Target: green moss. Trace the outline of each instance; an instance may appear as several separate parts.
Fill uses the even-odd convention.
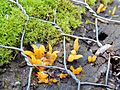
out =
[[[90,6],[94,6],[96,1],[97,0],[86,0],[86,1]]]
[[[90,6],[94,6],[96,2],[100,2],[104,4],[105,5],[110,4],[115,0],[86,0],[86,1]]]
[[[21,31],[22,33],[24,22],[25,24],[25,18],[24,16],[19,9],[8,2],[8,0],[2,0],[0,3],[0,45],[4,45],[13,46],[20,47],[18,46],[20,42],[20,41]],[[12,54],[12,50],[8,49],[4,49],[0,48],[0,64],[7,63],[12,57],[11,52]]]
[[[57,29],[56,31],[56,27],[55,29],[51,24],[42,22],[43,21],[39,21],[38,19],[31,19],[28,23],[28,25],[26,29],[26,31],[24,43],[28,43],[29,42],[33,43],[37,42],[35,43],[40,42],[50,42],[51,44],[55,44],[57,39],[58,40],[59,40],[60,34],[60,33]]]
[[[41,42],[39,43],[49,42],[54,45],[56,43],[59,41],[60,41],[60,32],[50,24],[42,22],[37,19],[30,19],[27,26],[25,26],[26,18],[21,11],[16,5],[11,2],[10,2],[7,0],[2,0],[0,3],[0,23],[1,21],[0,28],[0,44],[3,45],[19,47],[20,45],[20,41],[22,33],[23,30],[27,31],[25,32],[24,45],[25,45],[30,42],[31,43],[32,43]],[[62,28],[63,32],[68,33],[68,34],[71,33],[71,30],[76,28],[82,23],[81,20],[81,14],[85,12],[85,9],[77,6],[75,6],[70,2],[67,0],[19,0],[20,2],[20,3],[26,11],[29,16],[39,18],[46,20],[53,21],[54,17],[54,13],[56,9],[56,23]],[[13,51],[9,49],[0,49],[0,63],[4,63],[8,62],[12,57],[12,54],[11,54]]]
[[[114,0],[101,0],[101,2],[105,5],[112,3]]]

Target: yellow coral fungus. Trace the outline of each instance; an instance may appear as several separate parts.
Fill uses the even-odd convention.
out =
[[[74,55],[74,60],[76,60],[83,57],[82,55]]]
[[[50,79],[50,82],[53,83],[57,83],[58,82],[57,79],[53,78],[55,79]]]
[[[74,55],[70,54],[67,60],[67,61],[72,62],[74,61]]]
[[[75,51],[78,51],[79,48],[78,39],[79,38],[75,39],[73,48],[74,48]]]
[[[101,10],[101,12],[104,12],[106,10],[107,6],[104,6]]]
[[[65,78],[69,75],[68,74],[64,74],[62,73],[59,75],[61,79]]]
[[[106,10],[106,6],[105,6],[102,4],[100,4],[99,7],[98,7],[96,12],[97,12],[98,15],[101,11],[102,12]]]
[[[35,45],[33,44],[31,45],[34,51],[38,49],[39,48]]]
[[[83,57],[82,55],[76,55],[76,53],[75,52],[71,52],[71,53],[68,57],[67,61],[72,62],[75,60],[76,60]],[[72,49],[72,51],[73,51],[73,50]]]
[[[74,50],[72,50],[71,53],[72,55],[76,55],[76,51]]]
[[[77,52],[79,48],[78,39],[79,38],[75,39],[73,47],[73,49],[68,57],[67,61],[69,62],[73,62],[73,61],[83,57],[82,55],[77,55],[76,50]]]
[[[97,56],[95,55],[91,56],[88,56],[88,62],[91,63],[95,62],[97,58]]]
[[[48,78],[48,74],[43,73],[45,72],[40,71],[38,72],[36,73],[38,74],[36,74],[39,81],[37,82],[42,83],[48,83],[49,82],[47,76]]]
[[[73,66],[70,66],[70,69],[74,75],[75,73],[76,75],[81,73],[82,71],[82,67],[79,67],[75,69],[74,68]]]
[[[36,58],[38,59],[42,58],[45,54],[45,48],[42,44],[38,49],[34,49],[34,53]]]
[[[54,51],[53,53],[47,52],[46,57],[47,58],[50,65],[52,65],[55,61],[57,57],[57,53],[59,53],[59,51]]]
[[[117,8],[115,5],[112,11],[111,15],[114,16],[115,12],[116,12],[116,8]]]
[[[34,53],[30,51],[26,51],[28,50],[24,51],[24,55],[25,54],[30,57],[33,55],[34,57]]]
[[[42,45],[38,48],[36,45],[32,45],[33,49],[34,52],[28,51],[24,51],[24,55],[25,54],[30,57],[29,60],[31,63],[32,64],[38,64],[46,66],[51,65],[54,63],[57,57],[57,53],[60,51],[56,51],[52,52],[52,47],[49,43],[49,53],[48,51],[45,55],[45,49],[44,45]]]
[[[42,61],[40,59],[36,59],[35,56],[31,56],[30,62],[32,63],[30,64],[38,64],[42,65]]]
[[[90,56],[88,56],[88,62],[91,63],[92,61],[92,57]]]
[[[49,52],[52,53],[52,47],[50,43],[49,46]]]
[[[38,67],[39,71],[44,71],[46,69],[43,67],[39,67],[39,69]]]

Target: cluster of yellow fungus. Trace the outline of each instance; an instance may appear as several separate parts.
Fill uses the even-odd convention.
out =
[[[27,50],[23,53],[27,55],[29,60],[31,64],[37,65],[41,65],[46,66],[53,65],[55,61],[57,58],[57,53],[59,53],[59,51],[54,51],[53,53],[52,48],[52,46],[50,44],[48,45],[49,49],[47,53],[44,46],[45,45],[41,45],[39,48],[35,45],[32,45],[33,51],[34,52],[30,51]],[[45,68],[43,67],[38,67],[40,66],[34,68],[37,68],[39,70],[36,75],[38,79],[38,83],[56,83],[58,82],[57,79],[53,78],[48,78],[49,75],[46,73],[45,72]],[[77,55],[77,52],[79,48],[78,39],[79,38],[75,39],[73,47],[73,49],[68,57],[67,61],[69,62],[73,62],[73,61],[83,57],[82,55]],[[70,66],[70,70],[71,70],[73,74],[77,75],[81,73],[83,69],[82,68],[81,66],[75,69],[73,66]],[[97,61],[96,60],[97,56],[93,55],[94,56],[88,56],[88,61],[89,63]],[[59,76],[60,79],[64,79],[65,78],[69,75],[67,74],[60,73]]]
[[[67,61],[69,62],[73,62],[73,61],[83,57],[82,55],[77,55],[77,53],[76,53],[78,50],[79,48],[78,39],[79,38],[75,39],[73,47],[73,49],[68,57]]]
[[[59,75],[61,79],[65,78],[69,75],[68,74],[64,74],[62,73]]]
[[[79,54],[78,56],[77,53],[77,52],[79,48],[78,38],[76,39],[75,39],[73,47],[73,49],[68,57],[67,61],[69,62],[73,62],[74,60],[78,60],[78,59],[83,57],[83,56]],[[77,75],[78,73],[79,75],[81,71],[82,73],[82,67],[79,67],[75,69],[74,68],[73,66],[70,66],[70,71],[71,69],[72,73]]]
[[[70,69],[74,75],[75,73],[76,75],[81,73],[82,71],[82,67],[81,66],[75,69],[74,68],[73,66],[70,66]]]
[[[38,48],[36,45],[32,45],[33,51],[34,52],[30,51],[27,51],[29,50],[24,51],[24,55],[25,53],[27,55],[29,60],[31,64],[38,65],[48,66],[49,65],[53,65],[55,61],[57,58],[57,53],[59,53],[59,51],[56,51],[52,52],[52,47],[49,43],[49,50],[46,54],[45,52],[46,52],[44,45],[42,45]],[[36,67],[38,70],[39,68],[39,70],[36,75],[37,75],[38,81],[39,79],[38,83],[49,83],[50,82],[55,83],[58,81],[55,79],[48,79],[48,74],[44,73],[45,69],[44,67]]]
[[[98,14],[105,11],[106,10],[106,6],[103,5],[105,4],[100,4],[98,8],[97,9],[97,14]]]
[[[59,53],[59,51],[56,51],[52,52],[52,48],[50,44],[49,45],[49,50],[46,54],[45,52],[45,48],[44,45],[42,45],[38,48],[36,45],[32,45],[33,49],[33,53],[32,51],[24,51],[24,55],[25,53],[28,57],[29,55],[29,60],[31,64],[42,65],[46,66],[50,65],[54,65],[53,64],[57,58],[57,53]]]
[[[108,7],[103,4],[100,4],[98,8],[97,9],[96,13],[98,14],[105,11],[106,9]],[[113,17],[115,13],[117,8],[118,7],[114,6],[112,12],[111,10],[111,14]]]
[[[88,63],[92,63],[96,61],[97,57],[98,56],[94,55],[92,56],[88,56]]]
[[[57,79],[54,78],[49,80],[51,83],[57,83],[58,82]]]
[[[37,82],[40,83],[47,83],[45,84],[50,83],[57,83],[57,80],[54,78],[48,79],[48,74],[46,74],[42,71],[38,71],[40,72],[36,72],[38,73],[36,74],[39,81]]]
[[[42,71],[38,71],[40,72],[36,72],[38,73],[36,74],[39,81],[37,82],[40,83],[48,83],[48,74],[46,74]]]
[[[115,13],[117,8],[115,5],[111,13],[111,14],[113,17]]]

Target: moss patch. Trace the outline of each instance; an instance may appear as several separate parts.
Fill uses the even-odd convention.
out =
[[[24,30],[26,31],[24,41],[24,45],[28,44],[26,43],[30,43],[41,42],[39,43],[49,42],[54,45],[56,42],[60,41],[60,32],[50,24],[42,22],[37,19],[30,19],[27,26],[25,26],[26,18],[21,11],[16,5],[11,2],[10,2],[7,0],[2,0],[0,3],[0,23],[1,21],[0,28],[0,43],[1,45],[5,45],[19,47],[20,45],[20,41],[23,29]],[[67,0],[19,0],[20,2],[20,3],[26,11],[29,16],[32,17],[40,18],[46,20],[53,21],[54,17],[54,13],[56,9],[56,23],[62,28],[63,32],[68,33],[68,34],[71,33],[71,30],[76,28],[82,23],[81,20],[81,14],[85,12],[85,9],[77,6],[75,6],[70,2]],[[0,63],[4,63],[9,61],[11,59],[12,55],[11,56],[12,51],[7,49],[0,49]]]

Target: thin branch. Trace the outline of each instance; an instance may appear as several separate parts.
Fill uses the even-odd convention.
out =
[[[62,34],[63,32],[60,26],[59,27],[56,23],[49,21],[38,18],[34,17],[30,17],[30,18],[37,19],[43,22],[52,24],[52,26],[59,30]]]
[[[86,82],[81,82],[81,85],[91,85],[95,86],[104,87],[111,88],[111,89],[113,88],[108,85],[96,83]]]
[[[110,22],[112,22],[120,24],[120,21],[116,20],[112,20],[98,15],[96,14],[92,14],[95,16],[100,20],[100,19]]]
[[[96,38],[98,46],[100,47],[104,46],[100,43],[98,36],[98,29],[97,18],[95,20],[95,24],[96,30],[95,28],[96,32]]]
[[[33,67],[30,67],[29,75],[28,78],[28,82],[27,89],[25,90],[30,90],[31,77]]]
[[[45,20],[38,18],[34,17],[30,17],[30,19],[36,19],[46,23],[51,23],[49,24],[55,25],[55,23],[50,21]]]
[[[56,23],[56,8],[54,11],[54,21],[52,22]]]
[[[22,6],[21,3],[20,5],[18,0],[16,0],[16,2],[12,0],[8,0],[16,4],[22,12],[27,18],[28,20],[29,18],[29,17],[25,10]]]
[[[83,40],[87,40],[92,41],[96,43],[98,42],[96,40],[85,37],[75,36],[76,35],[71,35],[63,33],[61,33],[61,35],[70,37],[77,38]]]
[[[120,56],[114,56],[111,58],[116,58],[120,59]]]
[[[24,56],[25,61],[29,67],[30,66],[32,65],[29,61],[27,56],[22,52],[21,51],[21,55]]]
[[[28,65],[31,66],[35,66],[35,67],[37,66],[47,68],[51,69],[50,68],[54,69],[65,70],[64,68],[56,66],[46,66],[33,64],[34,65]]]
[[[80,83],[79,81],[78,85],[78,89],[76,90],[80,90],[81,81]]]
[[[64,49],[64,66],[65,70],[68,70],[66,64],[66,52],[65,39],[65,35],[64,37],[63,43]]]
[[[22,52],[24,50],[14,47],[8,46],[0,45],[0,48],[3,48],[16,50]]]
[[[23,47],[23,42],[25,31],[26,30],[23,30],[21,40],[20,46],[21,50]]]
[[[110,54],[109,52],[108,64],[106,75],[105,82],[106,86],[108,83],[108,78],[110,67],[110,62],[111,56],[110,58]]]
[[[18,0],[16,0],[16,3],[19,3]]]

